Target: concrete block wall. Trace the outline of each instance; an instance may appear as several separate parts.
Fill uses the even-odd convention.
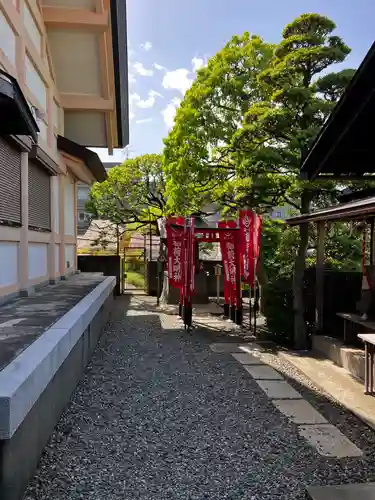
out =
[[[115,277],[108,277],[24,351],[12,362],[0,372],[0,500],[21,500],[28,483],[35,473],[41,454],[84,371],[109,317],[114,298]]]

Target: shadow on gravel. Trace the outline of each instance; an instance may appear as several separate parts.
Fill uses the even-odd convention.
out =
[[[253,379],[230,354],[218,354],[211,351],[209,345],[214,341],[226,342],[230,339],[243,343],[243,337],[221,336],[203,324],[189,332],[181,328],[163,328],[154,298],[122,296],[116,299],[110,322],[79,385],[58,424],[41,460],[39,470],[31,482],[24,500],[77,500],[82,499],[105,500],[277,500],[304,500],[306,486],[375,481],[375,434],[354,417],[311,386],[296,369],[277,359],[277,348],[270,344],[262,344],[271,364],[321,413],[366,454],[360,459],[328,459],[319,455],[298,435],[295,427],[273,405]]]
[[[193,318],[193,328],[189,331],[184,331],[181,321],[181,331],[186,338],[190,337],[195,341],[202,341],[206,344],[216,342],[248,344],[254,342],[261,345],[266,356],[270,357],[267,362],[283,376],[287,382],[299,392],[318,411],[331,423],[341,430],[344,434],[360,448],[369,459],[375,460],[375,431],[331,397],[313,384],[310,379],[294,366],[285,360],[278,359],[278,352],[288,350],[270,341],[261,341],[257,340],[247,326],[239,327],[230,322],[223,319],[228,325],[228,330],[208,324],[197,315]],[[132,309],[136,309],[159,314],[161,310],[156,307],[156,299],[149,297],[146,304],[143,296],[137,304],[132,301]],[[266,327],[261,325],[257,328],[261,336],[266,331]],[[174,317],[173,312],[162,312]],[[171,330],[170,335],[176,335],[176,330]],[[375,480],[375,475],[371,475],[371,480]],[[244,370],[244,376],[249,376]],[[225,356],[223,353],[218,356]]]
[[[305,459],[305,452],[301,449],[299,466],[291,465],[291,470],[285,472],[285,478],[291,474],[297,478],[299,483],[296,489],[291,482],[289,493],[284,494],[282,483],[278,494],[275,489],[269,497],[264,491],[264,496],[251,495],[237,498],[262,498],[301,499],[305,498],[305,488],[311,485],[332,485],[350,483],[375,481],[375,434],[372,429],[332,398],[313,385],[303,373],[286,361],[278,358],[278,352],[285,349],[279,347],[270,341],[259,341],[249,332],[231,325],[234,330],[230,331],[224,331],[218,327],[208,325],[197,315],[194,319],[194,328],[189,331],[185,331],[182,326],[180,331],[167,329],[163,332],[174,337],[178,336],[184,343],[198,345],[206,349],[214,342],[249,344],[256,342],[264,349],[264,354],[269,357],[269,364],[320,413],[332,424],[336,426],[342,433],[363,451],[363,457],[359,458],[336,459],[328,458],[319,455],[310,447],[311,452],[317,457],[317,468],[315,473],[310,476],[311,461]],[[207,358],[207,363],[210,356],[220,359],[233,367],[232,375],[236,375],[239,385],[247,380],[251,381],[254,392],[262,392],[258,387],[254,387],[253,378],[228,354],[217,354],[210,351]],[[275,470],[278,469],[278,458],[277,454],[273,456]],[[283,425],[295,427],[293,423],[283,421]],[[299,467],[304,468],[307,475],[301,474]],[[253,470],[250,465],[249,473],[254,474]],[[265,418],[264,423],[266,432],[267,422]],[[280,484],[284,481],[279,475]],[[145,311],[145,304],[141,306]],[[228,377],[228,384],[232,382]]]
[[[332,424],[336,426],[346,436],[363,451],[365,460],[375,461],[375,430],[332,397],[314,384],[303,372],[283,358],[278,357],[278,352],[290,352],[285,348],[277,345],[272,342],[266,342],[256,341],[256,343],[262,347],[266,362],[282,375],[289,384],[295,389],[318,411]],[[374,481],[375,476],[371,473],[371,481]],[[301,357],[310,353],[299,353]]]

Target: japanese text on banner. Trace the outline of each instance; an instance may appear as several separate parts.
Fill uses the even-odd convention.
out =
[[[172,287],[180,288],[183,284],[183,232],[178,229],[172,228],[170,224],[167,224],[167,236],[168,258],[168,274],[169,282]]]

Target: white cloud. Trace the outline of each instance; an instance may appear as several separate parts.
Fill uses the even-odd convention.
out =
[[[205,65],[204,59],[195,57],[192,60],[192,66],[194,71],[197,71]]]
[[[134,123],[139,124],[150,123],[152,120],[152,118],[144,118],[146,119],[142,119],[136,120],[136,122]]]
[[[166,72],[165,76],[164,76],[162,84],[164,88],[169,89],[175,89],[181,92],[182,96],[189,89],[192,83],[192,79],[189,79],[190,71],[186,69],[177,69],[177,70]]]
[[[134,93],[133,93],[129,95],[129,119],[132,120],[135,118],[134,106],[134,102],[138,100],[140,100],[140,96],[138,94]]]
[[[149,97],[148,99],[144,100],[139,100],[136,104],[137,107],[144,109],[151,108],[154,106],[155,102],[155,98],[153,97]]]
[[[168,128],[172,128],[174,124],[174,120],[176,112],[177,109],[181,102],[182,101],[178,98],[173,98],[171,102],[168,105],[162,112],[163,117],[166,124]]]
[[[136,79],[134,75],[130,73],[129,72],[128,77],[129,84],[135,83],[136,81]]]
[[[150,90],[148,95],[150,96],[164,98],[164,96],[160,93],[154,90]]]
[[[143,76],[152,76],[154,72],[153,71],[152,69],[146,69],[141,62],[135,62],[133,65],[134,70],[140,75]]]
[[[164,98],[161,94],[154,90],[150,90],[148,93],[148,97],[146,100],[142,100],[140,96],[136,93],[130,94],[130,102],[133,103],[139,108],[145,109],[150,108],[154,106],[156,101],[156,97],[159,97]]]
[[[156,70],[160,71],[164,71],[166,68],[161,65],[160,65],[156,63],[153,64],[153,65]]]
[[[141,48],[146,51],[148,51],[152,49],[152,43],[148,41],[147,41],[143,44],[141,44]]]

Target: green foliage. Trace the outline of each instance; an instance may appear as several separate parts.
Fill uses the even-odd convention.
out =
[[[246,160],[242,163],[246,175],[257,178],[258,188],[268,192],[270,184],[283,188],[278,203],[290,203],[299,210],[308,210],[311,201],[318,203],[320,197],[327,191],[336,191],[336,186],[332,183],[311,185],[299,180],[299,172],[302,159],[319,131],[336,101],[343,91],[353,73],[350,69],[340,73],[338,77],[332,73],[319,79],[320,73],[331,65],[343,61],[350,50],[339,37],[330,35],[335,27],[333,22],[323,16],[316,14],[301,15],[283,30],[283,39],[275,49],[274,56],[268,68],[260,74],[258,80],[266,85],[271,96],[268,100],[250,107],[244,119],[243,126],[236,131],[233,141],[237,148],[246,150]],[[302,193],[307,194],[304,201],[301,197]]]
[[[165,214],[166,203],[164,198],[165,190],[165,180],[160,155],[152,154],[137,157],[126,161],[122,164],[109,170],[107,180],[101,183],[95,183],[90,192],[90,199],[87,206],[91,213],[98,218],[107,219],[116,224],[126,225],[128,229],[136,230],[149,223],[156,224],[156,220]]]
[[[263,287],[262,292],[263,308],[263,312],[267,320],[268,338],[282,345],[288,346],[292,346],[293,342],[293,316],[290,312],[293,306],[292,282],[292,278],[284,276],[274,280]]]
[[[263,220],[262,245],[262,253],[263,263],[267,277],[267,281],[270,283],[281,278],[291,278],[294,269],[295,255],[298,249],[299,239],[298,228],[287,226],[283,221]],[[362,248],[361,236],[358,232],[354,230],[351,224],[344,222],[335,222],[328,230],[325,242],[325,265],[330,268],[345,271],[361,271]],[[317,238],[316,229],[312,224],[308,246],[312,254],[307,259],[307,267],[311,267],[315,266],[316,260],[316,248]]]
[[[209,63],[208,67],[200,72],[195,83],[187,94],[176,116],[175,125],[165,143],[164,168],[168,175],[167,191],[169,204],[174,212],[186,211],[209,200],[218,204],[225,211],[232,213],[239,207],[250,206],[261,212],[266,212],[271,206],[288,204],[303,213],[337,198],[338,188],[333,182],[309,183],[300,179],[299,174],[302,161],[333,107],[353,75],[353,70],[344,70],[337,74],[326,72],[330,66],[344,61],[350,50],[340,37],[332,34],[336,27],[333,21],[320,14],[302,14],[283,29],[281,42],[274,47],[255,36],[234,37]],[[298,347],[305,346],[305,323],[303,315],[303,281],[306,251],[309,245],[308,225],[302,225],[299,232],[294,229],[277,230],[267,236],[271,240],[278,239],[278,245],[265,261],[264,270],[272,276],[290,277],[294,269],[295,340]],[[337,234],[335,246],[331,255],[342,255],[349,251],[344,234]]]
[[[175,125],[166,140],[163,160],[167,179],[168,204],[172,213],[186,213],[198,210],[207,202],[215,199],[215,189],[224,192],[231,186],[234,171],[237,161],[231,150],[232,138],[251,104],[266,98],[262,86],[257,83],[257,76],[267,67],[272,56],[273,46],[264,42],[260,37],[244,33],[241,37],[235,36],[225,47],[209,60],[207,67],[200,70],[196,80],[185,96],[175,118]]]
[[[295,257],[299,242],[298,230],[279,221],[265,220],[263,224],[262,244],[263,260],[263,266],[267,274],[267,280],[263,288],[263,311],[267,319],[267,325],[271,339],[284,345],[291,345],[293,340],[293,324],[294,318],[292,312],[293,306],[292,279]],[[362,255],[361,234],[348,223],[342,222],[336,222],[328,229],[325,245],[325,263],[326,267],[344,272],[361,270],[361,259]],[[316,262],[316,244],[317,240],[316,229],[312,225],[309,242],[309,248],[313,254],[307,258],[307,267],[314,267]]]
[[[282,41],[276,46],[266,43],[259,37],[246,33],[241,37],[236,36],[210,60],[208,66],[200,71],[196,81],[186,95],[176,116],[175,125],[165,142],[164,167],[168,175],[167,192],[171,212],[180,213],[199,209],[206,201],[215,202],[228,214],[245,205],[255,207],[262,212],[277,204],[289,203],[301,210],[300,195],[305,186],[298,179],[301,160],[337,100],[354,73],[350,69],[336,74],[332,73],[319,78],[319,74],[332,64],[343,61],[350,50],[340,38],[331,34],[335,27],[332,21],[317,14],[304,14],[284,28]],[[312,186],[317,204],[322,188]],[[326,183],[325,189],[335,191],[335,185]]]
[[[132,270],[126,272],[126,282],[134,286],[138,289],[143,289],[145,285],[145,280],[144,275],[143,273]]]
[[[354,230],[351,224],[343,222],[336,222],[332,224],[327,233],[325,248],[325,258],[327,267],[344,271],[361,271],[362,259],[362,245],[360,232]]]

